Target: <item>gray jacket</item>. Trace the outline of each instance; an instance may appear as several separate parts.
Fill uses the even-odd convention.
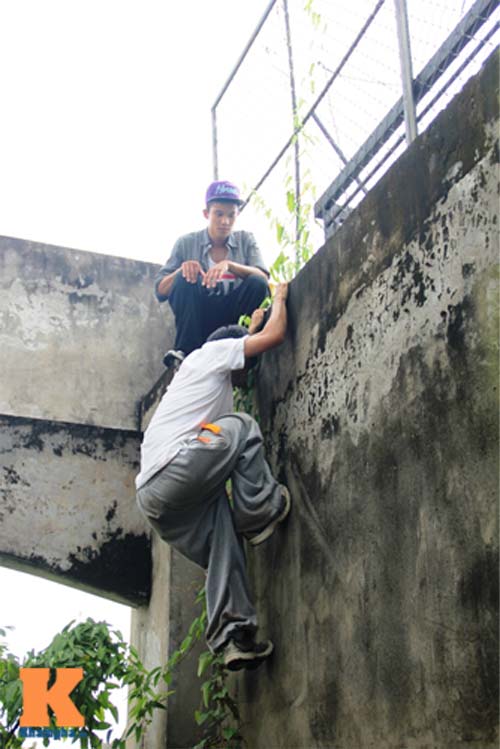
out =
[[[200,231],[181,236],[176,242],[169,258],[165,264],[160,270],[155,280],[155,293],[157,298],[161,303],[168,298],[158,292],[158,286],[163,277],[177,270],[185,260],[198,260],[204,271],[208,271],[208,253],[212,245],[207,228]],[[269,276],[269,271],[265,264],[253,234],[245,231],[236,231],[231,233],[226,242],[229,250],[228,259],[240,264],[259,268]]]

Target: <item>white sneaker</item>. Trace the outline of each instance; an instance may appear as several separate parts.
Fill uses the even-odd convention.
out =
[[[168,368],[174,366],[179,367],[186,355],[184,351],[180,350],[169,350],[165,355],[163,359],[164,366]]]
[[[224,648],[223,653],[223,661],[224,665],[228,670],[235,671],[245,668],[250,669],[255,669],[271,654],[274,648],[273,643],[269,640],[261,643],[257,643],[253,641],[243,642],[237,642],[231,639]]]
[[[282,510],[265,528],[253,535],[246,537],[250,544],[255,546],[260,544],[269,538],[273,533],[278,524],[284,521],[291,509],[291,498],[288,490],[286,486],[280,485],[282,498],[283,496],[284,504]]]

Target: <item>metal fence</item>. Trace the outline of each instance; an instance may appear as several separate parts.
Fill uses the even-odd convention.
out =
[[[324,221],[325,235],[329,236],[418,133],[422,132],[498,44],[500,13],[497,0],[272,0],[213,106],[212,111],[215,179],[223,172],[244,186],[247,199],[256,192],[264,204],[284,216],[280,221],[298,241],[303,226],[299,216],[307,201],[314,203],[315,215]]]

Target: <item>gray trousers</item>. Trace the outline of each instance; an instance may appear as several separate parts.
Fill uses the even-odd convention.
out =
[[[221,417],[214,423],[221,428],[217,435],[205,429],[197,436],[183,443],[172,460],[136,492],[138,505],[152,526],[164,540],[186,557],[207,571],[206,592],[208,623],[206,637],[210,649],[215,652],[225,644],[232,632],[243,629],[253,635],[257,628],[256,614],[249,592],[242,535],[261,530],[280,512],[282,505],[280,488],[265,460],[260,429],[254,419],[243,413],[231,413]],[[233,508],[229,502],[225,486],[228,478],[232,479]]]

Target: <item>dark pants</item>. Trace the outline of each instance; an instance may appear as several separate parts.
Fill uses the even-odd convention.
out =
[[[180,349],[187,354],[203,345],[209,335],[219,327],[231,324],[237,324],[241,315],[251,315],[260,305],[266,296],[270,293],[267,280],[260,276],[254,275],[246,276],[235,290],[224,296],[211,293],[201,283],[200,275],[196,284],[189,283],[178,273],[168,298],[169,303],[174,313],[176,326],[175,349]]]

